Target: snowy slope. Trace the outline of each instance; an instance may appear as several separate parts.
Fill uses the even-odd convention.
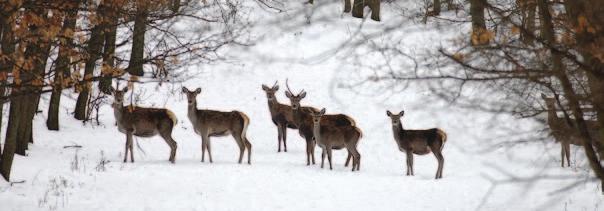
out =
[[[0,183],[0,205],[3,210],[295,210],[542,210],[597,210],[604,205],[597,182],[592,180],[586,162],[578,148],[573,148],[575,167],[563,169],[559,167],[559,146],[551,142],[536,142],[521,144],[510,149],[503,147],[488,147],[497,142],[489,141],[493,137],[508,134],[501,128],[515,128],[517,135],[540,127],[529,120],[520,121],[504,115],[498,116],[457,108],[441,102],[426,101],[427,92],[412,87],[391,97],[363,95],[342,87],[347,83],[346,72],[355,70],[354,64],[346,62],[346,53],[330,53],[328,57],[318,55],[344,44],[361,23],[365,33],[378,32],[396,21],[376,23],[340,15],[340,4],[327,4],[312,12],[313,24],[307,25],[303,13],[311,14],[308,5],[291,3],[287,12],[274,15],[255,7],[253,34],[258,43],[250,48],[234,47],[223,50],[230,60],[198,68],[203,72],[182,84],[147,85],[135,88],[146,90],[143,105],[169,108],[180,118],[173,135],[178,144],[176,164],[168,163],[169,149],[161,138],[137,139],[143,150],[135,149],[135,163],[122,164],[125,136],[117,131],[110,105],[102,107],[101,126],[83,125],[70,117],[62,109],[61,132],[52,132],[45,129],[45,113],[35,117],[35,144],[31,145],[27,157],[16,156],[12,176],[13,181],[26,181],[21,184]],[[277,153],[277,130],[270,120],[267,102],[261,84],[272,85],[277,79],[282,87],[277,96],[281,103],[289,102],[283,93],[286,78],[294,90],[305,89],[308,93],[302,104],[327,108],[328,113],[344,113],[354,117],[364,133],[359,148],[362,158],[361,172],[353,172],[343,167],[345,151],[335,151],[334,171],[305,165],[305,143],[295,130],[288,130],[288,152]],[[243,111],[251,118],[248,135],[253,146],[252,166],[237,164],[238,150],[232,138],[212,138],[214,164],[201,163],[200,137],[194,133],[186,116],[186,101],[180,93],[180,86],[191,88],[202,87],[203,91],[197,100],[200,108]],[[389,119],[385,113],[386,109],[406,111],[403,123],[408,128],[440,127],[448,133],[448,141],[444,148],[445,164],[443,180],[433,180],[436,171],[436,159],[431,155],[415,157],[415,177],[405,176],[405,159],[393,140]],[[438,32],[428,26],[404,25],[409,31],[408,48],[435,46],[447,38],[435,36]],[[391,10],[383,8],[384,21],[396,14]],[[109,161],[104,170],[96,168],[103,158]],[[74,101],[63,100],[65,109],[73,107]],[[75,144],[84,146],[80,149],[62,147]],[[42,108],[46,108],[48,99],[43,99]],[[320,152],[316,149],[316,158],[320,162]],[[461,33],[458,29],[444,29]]]

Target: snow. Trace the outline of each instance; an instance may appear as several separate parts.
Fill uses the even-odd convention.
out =
[[[425,91],[410,87],[395,95],[385,94],[372,95],[360,94],[346,88],[346,72],[355,70],[355,64],[346,62],[346,54],[317,56],[344,44],[360,24],[364,24],[361,32],[374,33],[398,22],[385,20],[397,14],[383,6],[383,24],[340,15],[341,5],[325,4],[313,13],[315,20],[330,19],[306,25],[304,17],[294,13],[309,10],[308,5],[290,3],[290,12],[275,15],[256,8],[256,24],[252,32],[259,43],[248,48],[232,47],[223,50],[230,60],[200,67],[203,72],[182,84],[144,85],[134,89],[147,89],[142,105],[170,108],[180,120],[172,134],[178,145],[175,165],[168,162],[169,148],[161,138],[137,139],[143,151],[135,149],[135,163],[123,163],[125,136],[117,131],[109,104],[101,108],[101,126],[83,125],[69,116],[67,110],[73,107],[74,101],[64,97],[60,133],[45,129],[46,112],[36,115],[34,122],[34,140],[27,157],[15,156],[11,181],[26,181],[18,184],[0,182],[0,204],[3,210],[328,210],[582,210],[597,210],[604,205],[598,186],[579,147],[572,149],[573,168],[559,168],[559,146],[550,140],[521,143],[510,148],[495,144],[511,138],[509,128],[517,135],[536,130],[540,126],[530,120],[518,120],[512,117],[462,109],[440,102],[429,101]],[[353,172],[343,166],[346,152],[334,150],[334,170],[321,169],[319,148],[315,152],[318,165],[306,166],[305,143],[295,130],[288,130],[288,152],[277,153],[277,130],[270,119],[266,98],[260,84],[272,85],[278,79],[281,88],[276,96],[281,103],[289,103],[283,93],[286,78],[294,91],[304,89],[309,93],[301,104],[327,108],[327,113],[344,113],[353,117],[365,134],[358,147],[362,156],[360,172]],[[186,116],[187,108],[185,97],[179,93],[181,85],[190,88],[202,87],[203,91],[197,99],[199,109],[241,110],[252,119],[247,134],[253,146],[252,165],[237,164],[238,148],[231,137],[212,138],[213,163],[201,163],[201,138],[194,133]],[[445,166],[442,180],[434,180],[437,164],[433,155],[415,156],[415,176],[405,176],[405,157],[394,142],[386,108],[396,112],[405,108],[404,126],[411,129],[439,127],[448,133],[448,140],[444,147]],[[412,49],[444,43],[445,38],[434,42],[436,32],[428,26],[408,25],[411,30],[405,43]],[[266,25],[277,20],[291,20],[280,25]],[[98,165],[104,158],[109,161],[101,171]],[[40,105],[46,110],[48,99],[46,95]],[[81,145],[83,148],[62,148],[68,145]],[[447,29],[450,33],[460,29]]]

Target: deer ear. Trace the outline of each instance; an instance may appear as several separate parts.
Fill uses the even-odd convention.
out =
[[[292,98],[292,94],[288,91],[285,91],[285,95],[289,98]]]
[[[300,95],[301,98],[305,98],[306,94],[306,92],[302,92]]]
[[[386,113],[387,113],[387,116],[392,116],[392,114],[388,109]]]
[[[182,87],[182,92],[184,93],[188,93],[189,90],[185,87]]]
[[[263,90],[268,91],[269,88],[267,86],[263,84],[262,87]]]
[[[124,93],[128,92],[128,87],[124,87],[123,91]]]
[[[320,110],[320,115],[324,115],[326,110],[327,109],[323,108]]]
[[[541,98],[545,99],[546,98],[548,97],[543,93],[541,93]]]
[[[404,114],[404,110],[403,110],[399,113],[399,117],[400,115],[402,117]]]
[[[197,94],[201,93],[202,89],[201,88],[197,88],[195,91],[196,95]]]
[[[276,91],[279,89],[279,85],[274,85],[276,86],[273,86],[272,90],[273,88],[275,92]]]

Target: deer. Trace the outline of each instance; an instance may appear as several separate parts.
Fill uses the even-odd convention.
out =
[[[332,150],[335,149],[337,150],[346,148],[348,152],[347,164],[351,156],[353,157],[352,165],[352,171],[360,171],[360,160],[361,156],[357,149],[358,142],[362,136],[362,131],[355,126],[350,125],[346,126],[339,126],[321,124],[321,120],[325,113],[325,107],[319,112],[313,112],[312,114],[314,141],[322,148],[321,167],[322,169],[324,166],[324,161],[327,154],[330,170],[333,170],[332,165]]]
[[[434,128],[421,130],[407,130],[403,128],[401,120],[404,114],[404,110],[397,114],[387,111],[387,115],[391,118],[394,139],[400,151],[406,153],[407,171],[407,176],[414,176],[413,165],[413,158],[414,154],[419,155],[425,155],[431,152],[434,154],[438,162],[438,167],[435,178],[438,179],[442,178],[442,174],[444,162],[444,158],[442,152],[445,143],[447,139],[446,133],[442,130],[438,128]]]
[[[550,129],[550,133],[554,138],[558,142],[561,144],[561,166],[564,167],[564,160],[566,157],[566,162],[568,167],[570,167],[570,145],[583,146],[583,141],[579,134],[572,124],[575,122],[569,122],[565,119],[557,116],[556,107],[556,97],[547,97],[545,94],[541,93],[541,97],[545,102],[547,109],[547,115],[548,113],[547,122],[548,126]],[[597,121],[592,121],[586,120],[590,135],[594,136],[594,140],[601,140],[598,130],[599,129]],[[594,141],[594,145],[597,149],[599,146],[598,141]]]
[[[263,84],[262,87],[263,91],[267,94],[268,104],[272,122],[277,126],[278,132],[278,152],[281,152],[281,144],[283,144],[284,152],[287,152],[287,141],[286,143],[287,135],[287,128],[294,129],[298,129],[294,123],[292,112],[292,107],[288,105],[279,103],[275,95],[275,94],[279,89],[279,86],[277,80],[271,88]],[[305,110],[318,111],[318,109],[311,107],[301,107]]]
[[[116,89],[112,91],[114,97],[114,101],[112,105],[119,132],[126,134],[126,139],[124,159],[123,162],[127,163],[128,152],[130,152],[130,161],[134,163],[133,148],[133,136],[142,137],[152,137],[159,134],[165,141],[171,149],[169,159],[170,163],[175,163],[175,159],[177,144],[171,134],[175,125],[177,124],[177,119],[173,112],[167,109],[159,108],[149,108],[134,106],[124,106],[124,94],[129,91],[127,86],[122,90]]]
[[[307,165],[315,164],[314,150],[315,144],[313,137],[314,136],[312,118],[311,114],[312,110],[303,109],[303,108],[300,104],[301,100],[306,97],[306,93],[303,89],[296,95],[292,92],[286,80],[286,85],[288,90],[286,90],[285,95],[289,98],[292,109],[293,123],[298,127],[299,135],[306,140],[306,145]],[[321,125],[348,126],[355,126],[356,122],[351,118],[345,115],[341,114],[334,115],[324,115],[321,120]],[[345,166],[347,166],[352,156],[349,153]]]
[[[234,110],[235,111],[226,112],[211,110],[198,110],[196,97],[202,92],[201,87],[193,91],[189,91],[186,87],[182,87],[182,92],[186,95],[188,103],[188,113],[187,115],[193,126],[195,133],[201,136],[202,142],[202,155],[201,162],[205,162],[205,153],[207,149],[210,164],[213,163],[211,151],[210,137],[220,137],[230,135],[234,138],[240,150],[238,163],[241,164],[243,159],[244,153],[247,149],[248,154],[247,159],[247,163],[251,165],[251,153],[252,146],[246,135],[250,121],[248,116],[242,112]]]

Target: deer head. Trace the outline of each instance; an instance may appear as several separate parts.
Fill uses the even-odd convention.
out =
[[[312,112],[312,115],[313,123],[316,125],[320,124],[321,117],[325,114],[325,108],[323,108],[318,112]]]
[[[400,118],[404,115],[404,111],[400,111],[398,114],[394,114],[391,112],[387,110],[387,117],[388,115],[391,119],[393,125],[399,125],[400,123]]]
[[[182,92],[186,94],[189,106],[195,103],[196,101],[196,96],[201,93],[201,88],[198,88],[194,91],[190,91],[185,87],[183,87],[182,90]]]
[[[128,91],[128,87],[124,87],[122,90],[116,89],[112,90],[112,93],[114,97],[114,104],[119,104],[119,105],[123,104],[124,94]]]
[[[276,99],[275,94],[278,91],[279,87],[277,80],[273,86],[269,88],[269,87],[263,84],[262,87],[262,88],[265,92],[269,101],[275,100]]]
[[[300,109],[300,101],[306,96],[306,92],[303,90],[302,89],[298,95],[294,95],[288,85],[287,79],[286,78],[286,83],[287,89],[285,93],[288,98],[289,98],[291,103],[292,109],[297,110],[299,107]]]

